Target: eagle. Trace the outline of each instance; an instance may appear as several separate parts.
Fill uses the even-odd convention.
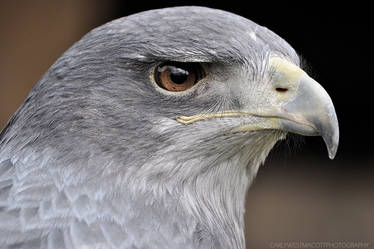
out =
[[[327,147],[330,159],[335,156],[339,138],[338,122],[332,101],[326,91],[302,69],[300,57],[287,42],[271,31],[243,17],[225,11],[202,7],[191,6],[149,10],[115,20],[94,29],[77,42],[54,63],[32,90],[0,134],[0,248],[55,249],[245,249],[244,224],[245,202],[246,193],[258,170],[277,141],[285,139],[288,132],[309,136],[322,136]]]

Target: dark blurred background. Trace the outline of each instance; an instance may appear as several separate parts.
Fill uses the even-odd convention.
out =
[[[129,1],[109,0],[105,1],[93,0],[54,0],[12,1],[0,1],[0,127],[4,126],[10,117],[20,105],[30,90],[56,59],[69,47],[91,29],[113,19],[148,9],[181,5],[200,5],[227,10],[248,18],[272,30],[289,42],[306,61],[308,73],[323,85],[333,100],[338,115],[341,137],[339,149],[334,161],[329,160],[322,139],[318,137],[303,138],[294,136],[276,146],[265,164],[261,167],[257,177],[249,192],[246,218],[247,222],[247,248],[374,248],[374,156],[370,152],[373,148],[372,113],[372,78],[373,64],[370,36],[372,29],[370,7],[349,2],[331,6],[313,1],[295,3],[282,1],[270,2],[199,1]],[[278,242],[314,242],[308,247],[303,244],[281,244]],[[319,242],[331,243],[330,247],[316,247]],[[353,244],[338,244],[334,242],[352,242]]]

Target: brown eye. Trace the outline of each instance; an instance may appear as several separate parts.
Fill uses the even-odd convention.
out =
[[[172,62],[168,62],[160,65],[156,68],[155,73],[155,80],[158,85],[162,88],[174,92],[183,91],[188,89],[194,85],[201,79],[206,76],[202,67],[199,63],[190,63]]]

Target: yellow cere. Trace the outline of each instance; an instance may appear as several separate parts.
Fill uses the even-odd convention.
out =
[[[285,80],[289,82],[287,83],[294,83],[298,82],[298,81],[302,75],[306,74],[305,72],[296,65],[286,60],[279,57],[271,57],[270,60],[270,65],[275,68],[278,73],[282,74],[282,80]]]

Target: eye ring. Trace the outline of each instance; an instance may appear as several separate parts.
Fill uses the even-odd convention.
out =
[[[205,72],[203,68],[200,63],[186,62],[166,62],[157,66],[154,71],[154,79],[158,86],[168,91],[173,92],[181,92],[187,90],[193,86],[203,78],[205,77]]]

